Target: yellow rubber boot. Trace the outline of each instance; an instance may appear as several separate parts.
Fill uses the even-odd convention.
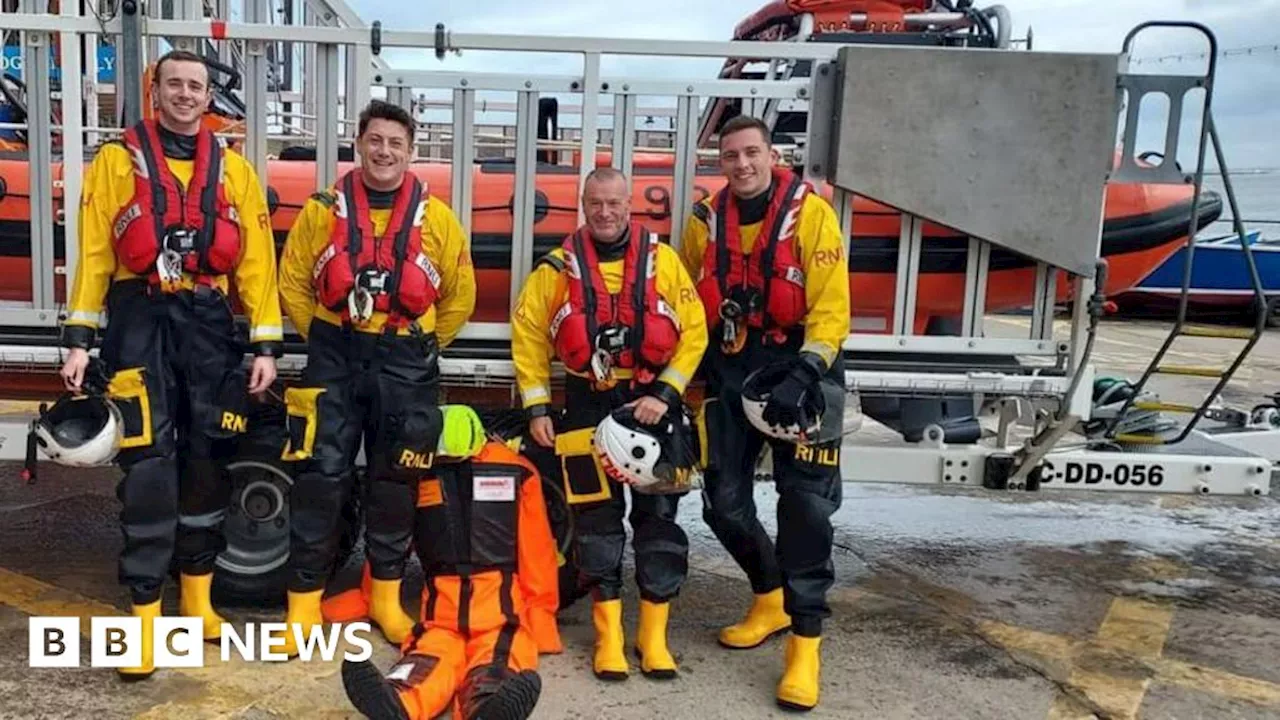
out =
[[[603,680],[615,681],[626,680],[629,670],[624,651],[624,636],[622,624],[622,604],[620,599],[597,601],[593,603],[593,622],[596,634],[593,670],[596,677]]]
[[[370,619],[377,624],[385,638],[390,642],[398,646],[409,636],[414,626],[414,621],[403,609],[400,598],[401,580],[384,580],[372,579],[369,612]]]
[[[323,623],[321,604],[323,589],[307,592],[288,591],[288,604],[285,621],[286,627],[284,631],[285,645],[277,651],[287,654],[290,658],[298,655],[299,651],[295,627],[299,628],[305,643],[314,629]]]
[[[778,705],[784,709],[807,711],[815,707],[819,700],[820,664],[820,637],[806,637],[791,635],[788,639],[784,656],[785,666],[783,675],[777,687],[776,697]]]
[[[133,616],[142,618],[141,649],[141,661],[139,665],[134,667],[117,669],[122,680],[129,681],[135,681],[145,679],[151,676],[155,669],[154,662],[153,643],[154,633],[153,622],[156,618],[161,616],[161,601],[157,600],[152,603],[144,605],[133,605],[132,610]]]
[[[670,607],[668,603],[657,603],[641,600],[636,649],[640,657],[642,674],[652,679],[674,679],[677,674],[677,665],[667,646],[667,627]]]
[[[198,617],[202,619],[204,637],[205,641],[216,641],[220,639],[222,626],[224,620],[213,608],[211,598],[211,588],[213,573],[201,575],[180,574],[180,595],[179,614],[186,617]]]
[[[757,647],[772,636],[789,628],[791,624],[791,619],[784,609],[783,590],[779,588],[768,593],[756,595],[746,616],[740,623],[726,627],[719,634],[719,642],[722,646],[734,649],[747,649]]]

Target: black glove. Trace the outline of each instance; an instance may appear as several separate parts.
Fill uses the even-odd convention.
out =
[[[801,354],[795,368],[771,392],[762,414],[763,421],[772,425],[786,426],[800,423],[801,419],[800,410],[805,394],[817,387],[825,371],[824,363],[818,355],[806,352]]]

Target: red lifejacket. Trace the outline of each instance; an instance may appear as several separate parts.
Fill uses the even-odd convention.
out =
[[[356,286],[357,277],[374,298],[374,310],[389,314],[388,324],[396,327],[408,325],[427,312],[437,300],[441,283],[439,272],[424,251],[422,232],[428,198],[427,189],[415,175],[408,173],[396,194],[386,228],[382,236],[375,234],[370,214],[368,193],[358,168],[343,176],[335,210],[336,217],[329,243],[318,259],[313,270],[313,282],[318,300],[322,305],[349,320],[348,295]]]
[[[750,307],[744,307],[746,324],[750,327],[772,330],[787,329],[799,324],[807,313],[804,273],[795,236],[800,211],[813,186],[785,168],[774,168],[772,196],[750,255],[743,255],[738,206],[727,187],[719,191],[712,201],[712,209],[706,219],[710,234],[696,286],[707,316],[709,329],[715,329],[722,319],[721,308],[724,298],[748,299]]]
[[[597,248],[588,228],[582,227],[563,241],[569,296],[553,317],[550,330],[557,355],[567,368],[580,373],[587,372],[594,352],[602,346],[612,347],[613,367],[632,369],[635,379],[644,383],[653,370],[663,368],[674,355],[680,334],[678,317],[673,309],[659,294],[656,286],[658,238],[638,223],[632,223],[628,231],[630,235],[624,258],[623,285],[617,296],[610,294],[600,271]],[[619,346],[610,346],[609,338],[619,341]]]
[[[205,282],[232,271],[239,257],[242,241],[237,210],[227,198],[223,177],[224,145],[210,130],[203,129],[198,133],[191,181],[185,191],[167,164],[155,120],[144,120],[125,131],[122,141],[133,157],[134,194],[132,202],[121,209],[114,219],[112,233],[115,252],[121,264],[133,273],[157,280],[156,261],[162,249],[172,249],[182,256],[182,270],[197,276],[197,281]]]

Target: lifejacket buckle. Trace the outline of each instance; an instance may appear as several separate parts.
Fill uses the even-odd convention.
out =
[[[734,299],[726,298],[721,303],[719,307],[719,314],[722,319],[728,321],[735,321],[741,318],[744,314],[744,310],[741,304]]]
[[[189,228],[181,226],[172,226],[165,231],[164,248],[180,255],[185,255],[194,252],[196,248],[196,232]]]
[[[595,343],[597,350],[604,351],[614,356],[626,349],[629,341],[629,328],[618,326],[607,326],[600,329],[597,334]]]
[[[371,295],[380,295],[385,294],[388,290],[390,275],[389,271],[373,268],[361,270],[356,279],[356,287],[364,290]]]
[[[374,296],[367,290],[361,287],[355,287],[348,293],[348,313],[352,320],[361,325],[367,324],[372,317],[375,306]]]

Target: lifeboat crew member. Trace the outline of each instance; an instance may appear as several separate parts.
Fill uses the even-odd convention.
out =
[[[343,663],[343,684],[351,703],[367,718],[416,720],[440,717],[448,709],[459,719],[498,718],[517,720],[531,716],[542,685],[537,670],[539,653],[559,653],[562,649],[556,618],[558,603],[556,546],[547,514],[540,477],[534,465],[499,440],[487,440],[475,410],[462,404],[420,408],[428,438],[437,436],[435,457],[417,484],[414,544],[425,575],[419,622],[402,647],[402,656],[384,676],[370,661]]]
[[[841,346],[849,331],[850,306],[847,261],[835,210],[798,177],[779,166],[767,126],[754,117],[738,116],[726,123],[719,135],[719,164],[728,186],[695,206],[684,232],[680,252],[704,302],[712,341],[704,363],[708,398],[703,407],[706,437],[710,438],[705,473],[704,520],[748,576],[755,598],[744,620],[721,630],[718,641],[728,648],[750,648],[789,628],[784,674],[776,690],[779,705],[806,710],[818,704],[821,623],[830,613],[825,596],[834,579],[831,514],[840,506],[839,440],[817,447],[771,441],[774,481],[779,494],[777,548],[758,521],[753,496],[754,464],[767,438],[746,421],[740,397],[744,379],[754,370],[780,360],[793,360],[795,370],[771,392],[764,420],[784,425],[796,422],[803,395],[825,375],[844,383]]]
[[[272,385],[282,344],[282,322],[277,288],[276,259],[265,194],[252,165],[200,125],[211,98],[208,68],[198,55],[175,50],[157,60],[152,94],[156,116],[128,128],[122,140],[103,145],[86,173],[79,216],[78,261],[61,342],[70,352],[60,372],[68,389],[80,390],[104,306],[108,320],[99,353],[110,378],[108,393],[121,414],[123,429],[117,461],[125,472],[118,489],[124,543],[119,564],[119,581],[130,588],[133,614],[142,618],[143,652],[140,666],[119,669],[125,679],[147,678],[154,669],[151,640],[152,622],[159,615],[162,586],[175,555],[180,572],[180,614],[203,618],[205,639],[219,638],[222,621],[211,605],[210,590],[216,556],[224,549],[223,519],[230,497],[220,466],[234,451],[235,436],[247,429],[244,401]],[[227,291],[231,277],[249,321],[248,345],[254,354],[251,373],[242,369],[246,345],[237,331]]]
[[[553,447],[563,473],[567,499],[574,513],[579,590],[591,590],[596,637],[593,670],[600,679],[625,679],[628,673],[621,616],[622,558],[626,539],[624,486],[606,475],[592,450],[594,428],[615,409],[630,403],[639,422],[654,425],[670,413],[683,412],[682,397],[706,347],[705,316],[691,280],[675,251],[630,217],[630,180],[614,168],[596,168],[585,181],[582,200],[586,223],[538,261],[520,295],[512,319],[512,356],[534,450]],[[687,574],[688,538],[675,519],[680,496],[632,493],[630,518],[641,602],[637,644],[645,676],[672,678],[678,670],[665,641],[670,600],[676,596]],[[564,413],[552,414],[550,376],[553,355],[566,367]]]
[[[372,577],[368,615],[390,642],[398,644],[408,636],[413,623],[400,604],[400,588],[412,530],[415,486],[423,456],[414,450],[416,429],[405,421],[409,409],[438,402],[439,350],[451,343],[474,310],[476,289],[468,239],[455,215],[408,167],[415,153],[413,118],[401,107],[375,99],[359,114],[356,146],[361,164],[306,202],[289,233],[281,259],[280,288],[284,310],[308,344],[308,364],[300,383],[286,391],[291,436],[282,457],[306,462],[290,495],[291,538],[285,654],[296,655],[298,633],[304,641],[322,621],[321,603],[337,554],[342,508],[354,488],[354,464],[363,438],[369,473],[364,493],[366,553]]]

